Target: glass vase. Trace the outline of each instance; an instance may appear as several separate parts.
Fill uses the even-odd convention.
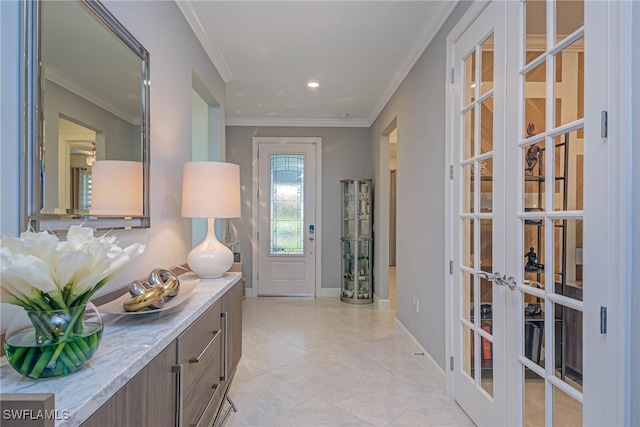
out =
[[[81,368],[92,356],[98,347],[102,337],[103,329],[102,319],[94,304],[90,303],[62,310],[42,311],[30,311],[24,310],[14,317],[6,331],[6,340],[4,345],[7,359],[11,366],[23,376],[36,379],[56,377],[69,374]]]

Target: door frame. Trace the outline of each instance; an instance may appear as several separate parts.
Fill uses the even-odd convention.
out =
[[[322,237],[323,233],[321,212],[322,200],[322,137],[252,137],[252,183],[251,194],[252,218],[251,222],[252,226],[251,236],[252,252],[252,282],[254,285],[252,289],[252,296],[259,296],[259,284],[258,280],[259,260],[258,229],[259,222],[258,205],[259,174],[258,153],[260,144],[281,144],[285,145],[304,144],[315,144],[316,170],[316,177],[315,194],[316,198],[315,221],[315,226],[318,231],[315,235],[315,242],[316,246],[315,255],[315,297],[324,296],[322,292]]]
[[[603,297],[607,308],[607,334],[597,343],[587,336],[585,350],[592,345],[599,346],[607,357],[603,364],[607,370],[585,363],[584,368],[600,384],[606,384],[606,390],[585,395],[583,403],[584,419],[594,424],[630,425],[639,416],[630,410],[631,399],[637,396],[637,387],[627,375],[634,370],[632,349],[638,347],[638,341],[631,336],[634,330],[632,323],[634,309],[631,302],[633,295],[634,272],[638,270],[633,261],[638,246],[632,242],[631,236],[639,234],[633,221],[634,193],[638,191],[634,178],[632,159],[634,134],[633,116],[638,114],[640,106],[629,89],[632,81],[633,51],[639,38],[632,28],[631,18],[639,7],[627,2],[603,2],[597,7],[585,8],[585,28],[605,19],[610,32],[608,44],[599,43],[597,48],[589,48],[593,58],[609,58],[607,75],[619,76],[615,79],[598,76],[585,77],[585,86],[596,80],[609,82],[585,101],[585,116],[600,115],[600,110],[609,110],[609,137],[602,140],[609,157],[607,187],[609,198],[609,207],[605,220],[607,232],[602,241],[612,252],[602,260],[602,270],[606,272],[606,289],[593,289],[589,291]],[[491,1],[474,1],[446,38],[446,154],[448,165],[445,169],[445,252],[450,260],[454,260],[453,224],[453,179],[449,179],[450,169],[453,165],[454,118],[455,94],[451,71],[454,67],[454,45]],[[443,267],[446,284],[445,299],[445,326],[446,330],[445,353],[449,360],[446,369],[446,392],[452,399],[455,395],[453,363],[461,363],[454,359],[454,328],[456,324],[454,317],[454,278],[448,261]],[[599,316],[593,315],[595,309],[586,303],[584,309],[584,327],[591,329],[599,326]],[[591,410],[591,402],[606,400],[604,413]],[[591,132],[597,125],[595,120],[585,121],[585,132]],[[625,363],[614,362],[622,357]],[[506,91],[513,91],[514,87],[507,87]],[[589,383],[585,374],[585,387]]]

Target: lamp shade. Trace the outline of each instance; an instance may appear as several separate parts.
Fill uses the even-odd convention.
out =
[[[141,162],[127,161],[101,160],[94,162],[91,169],[92,173],[91,209],[90,214],[94,215],[117,216],[139,216],[143,214],[143,175]]]
[[[241,213],[240,196],[240,180],[239,165],[221,162],[186,162],[183,168],[182,217],[211,218],[231,218],[240,217]]]

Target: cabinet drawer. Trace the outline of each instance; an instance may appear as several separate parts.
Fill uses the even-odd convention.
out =
[[[210,370],[209,365],[216,356],[219,360],[219,354],[221,345],[220,314],[220,304],[217,303],[206,312],[192,324],[189,328],[178,337],[177,363],[183,366],[183,378],[184,396],[190,395],[191,391],[200,378],[206,375],[205,371]]]
[[[183,405],[183,426],[194,426],[209,425],[217,411],[217,405],[216,400],[219,400],[219,395],[222,388],[220,382],[220,358],[221,354],[219,350],[212,356],[202,373],[201,377],[197,379],[190,392],[185,389],[185,397]]]

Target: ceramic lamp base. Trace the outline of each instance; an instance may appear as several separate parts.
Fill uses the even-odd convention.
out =
[[[187,261],[190,269],[194,272],[201,278],[217,278],[222,276],[233,265],[233,254],[229,248],[220,242],[216,237],[213,228],[214,218],[208,218],[208,231],[205,240],[199,245],[192,249],[188,256]]]

